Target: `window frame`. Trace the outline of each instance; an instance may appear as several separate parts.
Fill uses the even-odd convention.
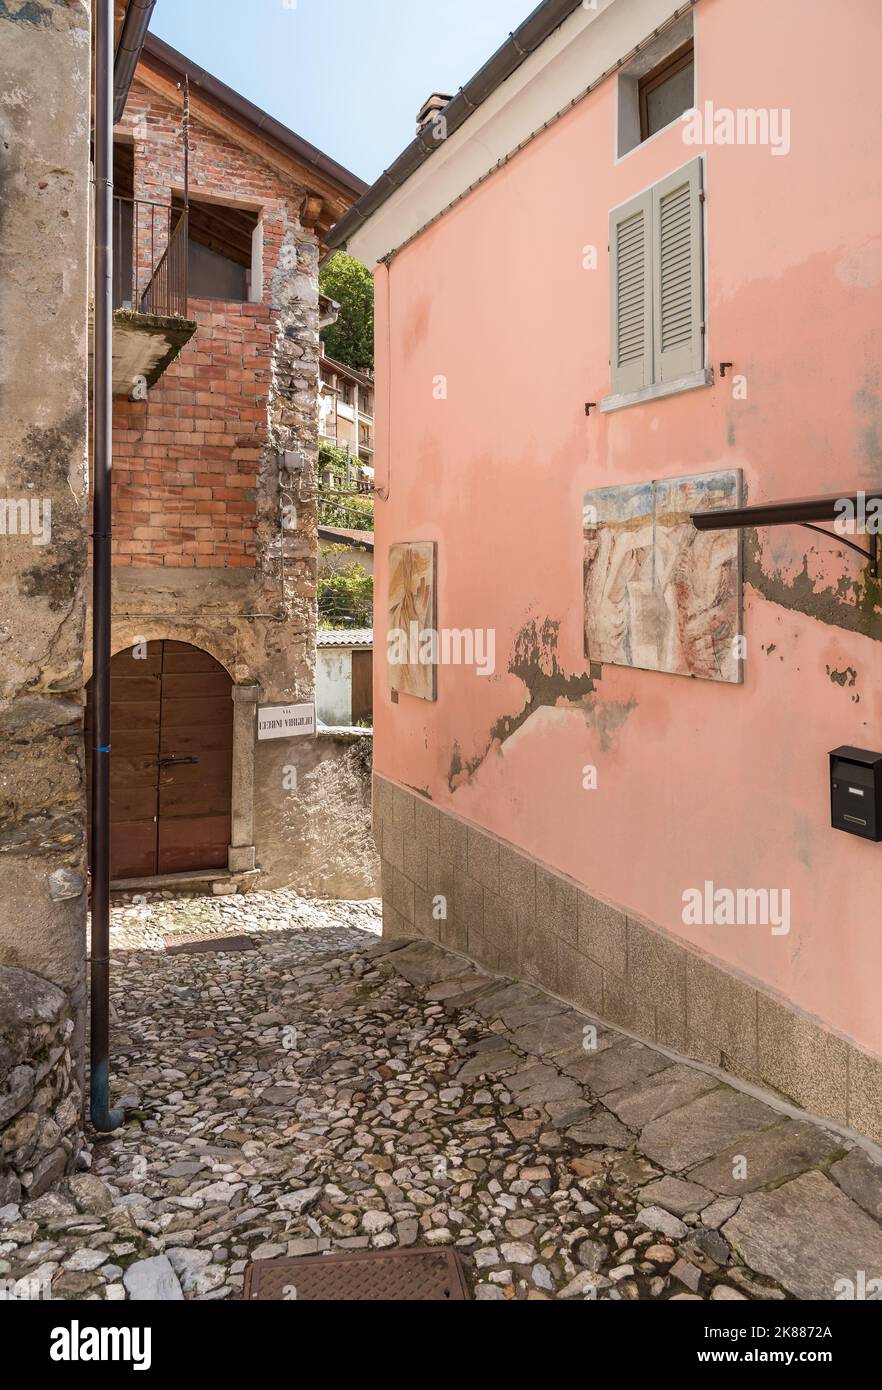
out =
[[[648,96],[691,64],[694,71],[695,59],[695,51],[694,36],[692,36],[677,49],[666,57],[654,68],[638,80],[637,93],[639,116],[640,144],[659,132],[649,130],[648,107]],[[694,76],[693,78],[693,99],[694,97]]]
[[[706,160],[701,153],[610,210],[609,266],[610,322],[610,392],[599,403],[600,412],[604,413],[712,384],[715,376],[709,366],[708,321],[706,183]],[[667,376],[661,366],[662,359],[657,346],[658,296],[661,288],[660,273],[658,218],[662,198],[671,187],[686,178],[694,182],[695,229],[697,236],[694,324],[697,335],[697,365],[678,376]],[[642,206],[648,213],[648,238],[644,264],[648,272],[648,284],[645,291],[649,301],[649,318],[644,337],[644,381],[622,382],[621,368],[616,369],[617,338],[616,229]]]
[[[190,291],[190,298],[205,298],[224,304],[234,305],[263,302],[264,292],[264,261],[263,242],[266,205],[264,200],[221,193],[192,184],[189,189],[189,200],[191,213],[194,207],[215,208],[221,211],[242,212],[254,217],[254,224],[251,230],[251,253],[250,262],[232,262],[241,265],[246,274],[245,299],[229,298],[223,295],[199,296]],[[173,185],[171,189],[171,206],[183,208],[185,197],[184,187]],[[211,251],[213,247],[193,236],[188,227],[188,257],[190,244],[196,243]]]

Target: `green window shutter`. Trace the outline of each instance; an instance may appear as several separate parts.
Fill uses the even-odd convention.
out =
[[[613,394],[626,393],[641,389],[652,382],[652,341],[651,248],[652,196],[650,190],[610,213],[611,313],[611,389]]]
[[[655,384],[671,381],[699,370],[704,366],[703,257],[702,235],[701,160],[696,159],[652,188],[653,266],[653,351]]]

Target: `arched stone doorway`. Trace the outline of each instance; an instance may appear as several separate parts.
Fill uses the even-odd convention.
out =
[[[111,877],[115,880],[227,868],[231,839],[231,808],[234,712],[231,677],[221,664],[203,650],[184,642],[158,639],[117,652],[111,663]],[[87,753],[91,746],[92,681],[87,687],[86,732]]]

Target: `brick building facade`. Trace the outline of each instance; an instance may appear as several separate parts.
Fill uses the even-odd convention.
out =
[[[113,743],[113,879],[122,882],[211,872],[219,890],[290,883],[303,891],[357,896],[373,891],[373,860],[367,833],[338,846],[333,820],[339,807],[365,801],[360,754],[340,738],[325,735],[257,741],[258,706],[308,704],[314,700],[315,641],[317,416],[320,313],[318,271],[324,233],[362,188],[360,181],[150,35],[115,134],[115,166],[118,319],[146,307],[141,288],[166,238],[187,210],[189,336],[154,381],[132,372],[114,401]],[[183,132],[185,80],[189,85],[188,180]]]

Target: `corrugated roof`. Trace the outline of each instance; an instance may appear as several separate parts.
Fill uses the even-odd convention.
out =
[[[336,360],[325,353],[320,357],[320,365],[328,367],[335,372],[370,388],[375,388],[375,378],[368,373],[354,369]]]
[[[332,647],[373,647],[373,629],[320,629],[317,634],[317,646],[325,648]]]
[[[372,530],[362,530],[319,525],[318,534],[321,539],[329,540],[339,543],[350,544],[368,550],[374,550],[374,534]]]

